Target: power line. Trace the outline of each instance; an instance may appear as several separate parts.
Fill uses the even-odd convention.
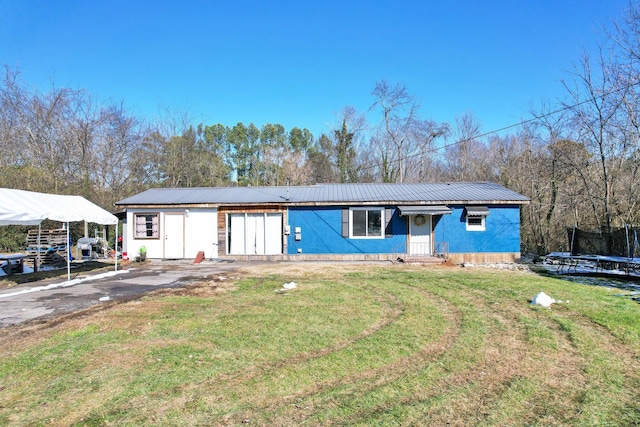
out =
[[[494,130],[483,133],[467,138],[447,144],[432,148],[419,153],[414,154],[398,158],[396,161],[406,160],[422,156],[426,153],[433,153],[452,146],[477,139],[479,139],[511,129],[516,127],[520,127],[557,114],[567,111],[596,100],[603,99],[614,94],[631,88],[635,86],[640,86],[640,81],[637,81],[594,97],[568,105],[562,107],[547,113],[532,117],[532,118]],[[378,164],[360,168],[360,170],[369,170],[380,166]],[[412,191],[403,195],[415,195]]]
[[[529,119],[525,120],[490,131],[475,135],[471,137],[445,144],[425,150],[419,153],[413,154],[398,158],[393,162],[407,160],[422,156],[427,153],[432,153],[460,144],[482,138],[514,128],[523,126],[540,120],[575,108],[598,99],[603,99],[609,96],[627,89],[640,85],[640,80],[627,85],[576,103],[570,105],[566,105],[553,111],[533,117]],[[359,169],[362,170],[368,170],[379,166],[377,164]]]

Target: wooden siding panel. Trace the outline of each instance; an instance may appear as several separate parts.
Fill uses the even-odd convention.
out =
[[[520,262],[521,254],[520,252],[515,252],[513,253],[459,253],[449,254],[448,258],[455,264],[487,264],[510,263]]]
[[[218,210],[217,216],[218,236],[218,257],[225,257],[227,250],[227,234],[226,221],[226,217],[225,213]]]

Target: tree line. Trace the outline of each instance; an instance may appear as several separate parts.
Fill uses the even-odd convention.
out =
[[[559,102],[544,104],[530,111],[531,116],[508,133],[485,132],[471,112],[456,118],[453,123],[439,123],[428,118],[419,100],[403,85],[380,81],[373,86],[368,114],[346,106],[337,116],[335,126],[316,137],[307,129],[295,127],[287,129],[280,124],[195,124],[184,114],[169,113],[152,123],[130,114],[122,103],[102,103],[83,89],[60,88],[53,85],[45,92],[30,88],[16,71],[6,66],[0,87],[0,186],[52,193],[79,194],[109,210],[115,201],[152,187],[168,187],[304,185],[313,183],[494,181],[531,198],[531,204],[522,208],[522,250],[541,254],[567,248],[565,227],[570,226],[607,231],[625,224],[639,225],[640,188],[637,184],[640,173],[640,11],[633,4],[612,32],[606,33],[596,55],[583,55],[563,82],[567,96]],[[13,249],[0,237],[0,246]]]

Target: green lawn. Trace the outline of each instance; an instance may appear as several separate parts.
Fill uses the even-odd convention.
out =
[[[475,425],[488,426],[533,425],[609,426],[640,425],[640,304],[617,296],[618,291],[562,281],[529,273],[477,269],[418,267],[384,264],[291,264],[266,265],[246,272],[226,290],[211,282],[180,290],[166,291],[53,324],[0,331],[0,425],[261,425],[266,426],[329,425],[394,426],[401,425]],[[549,309],[533,307],[528,303],[540,290],[567,303],[555,304]],[[292,291],[276,292],[286,281],[298,283]]]

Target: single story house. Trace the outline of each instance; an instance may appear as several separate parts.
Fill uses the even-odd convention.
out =
[[[442,255],[456,262],[511,262],[520,259],[520,207],[530,202],[528,198],[495,183],[487,182],[463,183],[411,183],[320,184],[303,186],[190,188],[153,188],[115,203],[126,213],[123,232],[123,249],[133,256],[144,246],[148,258],[169,259],[194,259],[201,250],[207,258],[262,259],[396,259],[400,257],[424,257]]]

